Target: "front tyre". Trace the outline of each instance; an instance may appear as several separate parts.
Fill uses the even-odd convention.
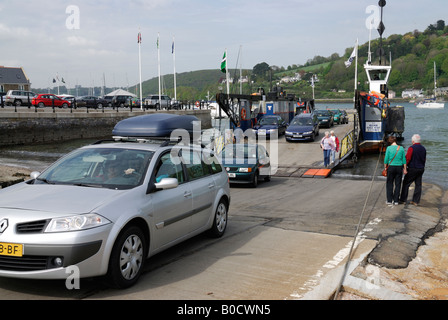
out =
[[[213,224],[210,230],[209,229],[209,234],[211,237],[218,238],[222,237],[226,229],[227,224],[228,212],[228,204],[226,200],[225,199],[221,199],[216,209]]]
[[[109,262],[109,267],[107,277],[110,284],[115,287],[121,289],[133,286],[138,280],[143,270],[144,263],[146,258],[147,246],[145,237],[141,229],[135,226],[130,226],[121,232],[114,245]]]

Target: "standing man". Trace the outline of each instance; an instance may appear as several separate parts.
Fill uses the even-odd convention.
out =
[[[400,198],[400,203],[406,203],[408,197],[408,193],[410,185],[415,181],[415,187],[413,197],[411,203],[416,206],[419,204],[421,198],[422,188],[422,177],[425,169],[426,159],[426,149],[421,144],[421,139],[420,135],[416,134],[412,138],[413,145],[409,147],[406,156],[407,165],[408,171],[404,178],[402,190]]]

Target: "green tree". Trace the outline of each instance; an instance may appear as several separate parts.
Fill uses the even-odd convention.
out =
[[[270,70],[270,67],[265,61],[254,66],[253,71],[252,71],[254,76],[257,78],[264,79],[266,79],[268,75]]]
[[[390,78],[389,83],[391,87],[394,87],[399,85],[402,80],[402,76],[400,71],[395,69],[393,69],[390,75]]]

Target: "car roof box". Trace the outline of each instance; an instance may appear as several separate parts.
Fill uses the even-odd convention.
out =
[[[113,136],[141,138],[169,138],[174,130],[179,129],[185,129],[192,137],[193,133],[193,121],[200,121],[197,117],[189,115],[179,115],[160,113],[151,114],[133,117],[121,121],[117,123],[112,132]]]

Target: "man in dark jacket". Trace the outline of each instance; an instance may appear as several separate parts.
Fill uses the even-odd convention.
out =
[[[414,134],[412,138],[413,145],[409,147],[406,155],[407,165],[407,173],[404,178],[403,185],[400,198],[400,202],[403,203],[407,202],[409,188],[412,183],[415,182],[415,187],[413,197],[411,203],[416,206],[419,204],[421,198],[422,188],[422,177],[425,169],[426,159],[426,149],[421,144],[421,138],[418,134]]]

